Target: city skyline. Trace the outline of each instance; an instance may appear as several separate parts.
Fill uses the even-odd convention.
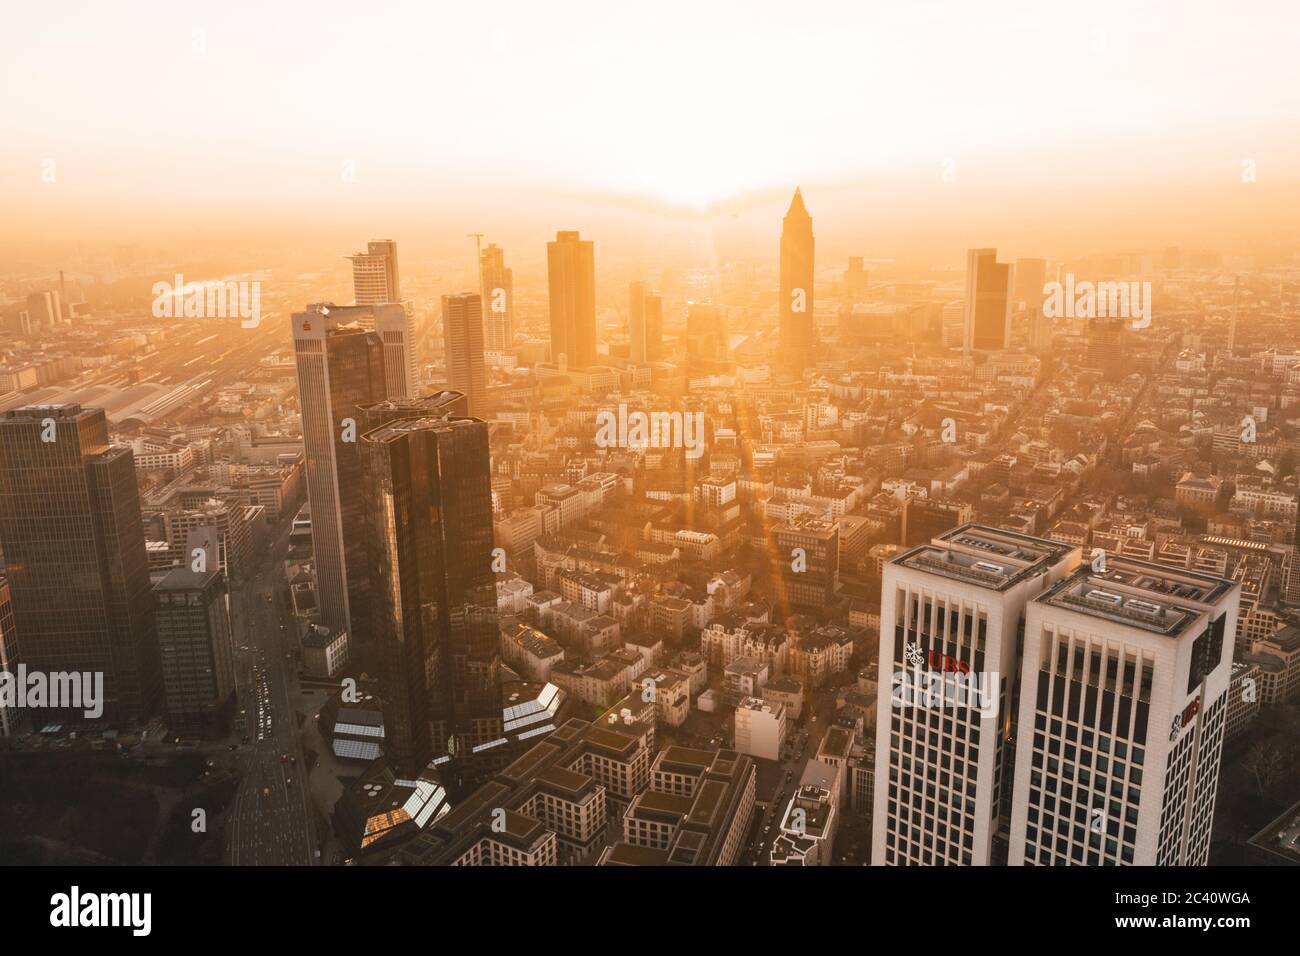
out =
[[[0,232],[0,863],[32,868],[14,901],[18,920],[173,933],[240,868],[250,876],[215,935],[257,925],[409,935],[442,887],[411,868],[533,866],[569,884],[607,868],[829,867],[832,893],[902,914],[952,891],[982,911],[1013,901],[1012,936],[1149,927],[1231,929],[1285,922],[1283,866],[1300,866],[1300,151],[1294,10],[1168,0],[1103,0],[1088,9],[1013,0],[852,5],[713,2],[630,9],[577,0],[555,6],[201,2],[114,8],[60,0],[10,16]],[[382,876],[391,915],[358,922],[339,905]],[[537,908],[489,890],[489,927]],[[981,869],[894,879],[895,866]],[[806,928],[789,906],[765,922]]]

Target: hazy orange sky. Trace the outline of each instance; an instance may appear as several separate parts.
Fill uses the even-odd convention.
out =
[[[1293,228],[1300,152],[1299,12],[1291,2],[1017,2],[783,3],[662,0],[653,4],[549,3],[134,2],[114,5],[51,1],[7,9],[0,204],[8,209],[0,240],[284,223],[315,218],[339,223],[430,220],[499,230],[552,221],[566,210],[600,219],[595,206],[663,218],[741,220],[752,206],[766,219],[795,182],[803,184],[820,230],[861,229],[861,217],[877,216],[901,236],[936,229],[1009,227],[1024,210],[1023,228],[1070,232],[1072,215],[1096,216],[1098,189],[1152,208],[1114,209],[1114,217],[1136,227],[1169,214],[1194,235]],[[1187,210],[1189,194],[1206,198],[1200,218]],[[1257,182],[1241,182],[1245,161],[1253,161]]]

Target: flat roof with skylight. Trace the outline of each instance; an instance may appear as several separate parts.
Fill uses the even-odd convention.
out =
[[[1085,565],[1037,598],[1039,602],[1174,638],[1184,632],[1235,586],[1231,581],[1200,573],[1117,556],[1110,556],[1105,571],[1093,571],[1091,565]]]
[[[996,591],[1003,591],[1023,580],[1046,571],[1068,555],[1073,546],[1008,531],[968,523],[892,559],[890,563],[955,579]]]

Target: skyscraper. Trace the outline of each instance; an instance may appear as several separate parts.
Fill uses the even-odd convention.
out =
[[[982,248],[968,250],[966,276],[965,351],[977,349],[1002,350],[1010,344],[1010,324],[1011,266],[996,262],[996,249]]]
[[[160,677],[153,604],[133,456],[129,448],[109,446],[105,411],[68,404],[21,407],[0,417],[0,529],[12,598],[15,628],[21,639],[21,659],[31,672],[103,672],[105,700],[103,722],[116,727],[150,716],[160,699]],[[84,719],[82,711],[52,712],[49,716],[77,724]]]
[[[16,626],[14,620],[11,591],[6,577],[0,573],[0,673],[13,673],[19,660]],[[0,738],[9,737],[17,730],[20,715],[18,709],[0,702]]]
[[[413,313],[410,303],[371,305],[372,319],[362,319],[363,324],[373,323],[373,330],[379,334],[384,348],[385,375],[388,383],[387,387],[389,395],[415,396],[418,391],[418,365]]]
[[[1044,293],[1043,288],[1046,281],[1046,260],[1039,258],[1022,258],[1015,261],[1013,307],[1015,309],[1026,308],[1032,313],[1034,309],[1041,309],[1044,301]]]
[[[848,262],[848,266],[844,280],[844,305],[851,306],[866,300],[869,274],[864,267],[863,256],[850,256]]]
[[[686,326],[687,353],[690,358],[707,362],[720,362],[725,360],[729,354],[725,320],[719,307],[708,303],[692,303],[687,304],[687,321]]]
[[[965,303],[961,300],[952,300],[943,305],[941,315],[941,342],[944,347],[953,348],[960,348],[964,346],[965,330]]]
[[[779,333],[783,364],[800,373],[811,361],[816,339],[814,296],[814,274],[815,244],[811,218],[804,204],[801,192],[797,187],[784,220],[780,243],[780,270]]]
[[[442,390],[417,398],[397,398],[361,406],[358,421],[358,433],[362,435],[391,423],[406,420],[433,417],[468,417],[468,401],[464,394],[456,391]]]
[[[372,305],[401,302],[396,243],[392,240],[369,241],[367,252],[353,254],[348,257],[352,263],[355,301],[357,305]]]
[[[450,388],[463,393],[467,396],[470,415],[480,416],[485,414],[486,398],[486,372],[484,352],[484,326],[481,312],[482,298],[476,293],[463,293],[456,295],[443,295],[442,304],[447,380]]]
[[[580,240],[578,231],[559,231],[555,241],[548,242],[548,279],[552,362],[559,364],[563,358],[569,368],[584,368],[595,364],[597,352],[595,295],[594,242]]]
[[[1009,855],[1010,865],[1204,865],[1208,862],[1232,663],[1232,649],[1242,585],[1214,576],[1111,555],[1100,572],[1087,563],[1029,603],[1026,612]]]
[[[634,364],[644,364],[647,359],[646,308],[646,296],[644,282],[634,280],[629,287],[629,317],[628,322],[629,344],[629,359]]]
[[[661,295],[656,292],[646,294],[643,299],[646,349],[646,359],[651,362],[661,359],[663,355],[662,331],[663,327],[663,303]]]
[[[512,270],[505,266],[503,250],[495,244],[489,244],[480,254],[479,267],[485,350],[495,352],[505,352],[511,349],[513,342],[513,317],[514,299]]]
[[[389,393],[415,396],[417,391],[419,374],[413,306],[401,300],[396,244],[392,239],[368,242],[368,252],[349,255],[353,267],[354,297],[356,306],[373,306],[371,313],[357,313],[356,320],[364,329],[378,331],[384,344],[389,377],[400,390]]]
[[[366,637],[353,632],[352,622],[364,623],[368,564],[364,557],[364,508],[357,440],[361,432],[360,407],[394,397],[385,379],[385,348],[379,333],[366,331],[355,324],[358,317],[371,309],[317,304],[292,316],[306,467],[306,482],[312,517],[312,539],[317,578],[317,600],[323,624],[334,631],[346,630],[354,643]]]
[[[61,302],[61,297],[59,291],[45,291],[30,293],[27,298],[27,309],[29,322],[33,331],[40,329],[49,330],[62,323],[63,306]]]
[[[173,569],[154,588],[157,609],[156,616],[165,704],[170,729],[175,733],[214,734],[220,730],[220,710],[231,698],[235,690],[234,656],[229,618],[226,606],[226,586],[223,573],[213,566],[205,571],[195,571],[188,564]]]
[[[386,754],[402,771],[424,766],[433,755],[470,753],[480,742],[480,721],[500,728],[498,675],[500,642],[496,613],[488,427],[480,420],[442,415],[394,422],[364,434],[362,442],[375,573],[376,621],[386,719]]]
[[[1060,543],[977,525],[965,525],[901,554],[884,566],[881,606],[880,674],[892,682],[889,693],[882,687],[878,700],[872,858],[875,865],[986,865],[995,862],[994,839],[1004,839],[1012,768],[1017,647],[1025,603],[1078,565],[1079,550]]]

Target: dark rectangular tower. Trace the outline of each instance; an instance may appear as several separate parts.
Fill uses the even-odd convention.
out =
[[[31,672],[102,672],[105,698],[102,721],[109,726],[125,726],[149,716],[159,702],[161,682],[148,565],[132,451],[109,445],[105,411],[71,404],[20,407],[0,417],[0,539],[4,550],[16,631],[21,637],[21,660]],[[49,717],[79,724],[84,718],[82,711],[51,712]]]

